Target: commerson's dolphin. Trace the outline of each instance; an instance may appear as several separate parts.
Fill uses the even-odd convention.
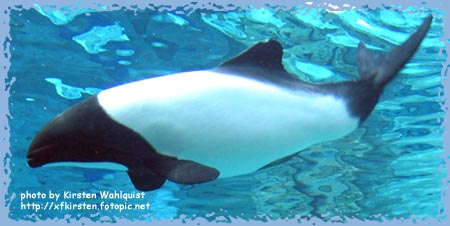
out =
[[[306,83],[294,77],[284,70],[282,63],[283,48],[276,40],[257,44],[236,57],[211,70],[184,72],[135,82],[108,89],[66,110],[46,125],[33,140],[28,151],[28,163],[31,167],[50,166],[80,166],[126,170],[135,188],[146,191],[160,188],[166,180],[182,184],[194,184],[210,181],[219,177],[228,177],[250,173],[317,143],[338,139],[352,132],[369,116],[385,87],[414,54],[429,29],[432,19],[431,14],[410,38],[387,54],[375,53],[359,43],[357,64],[360,80],[321,84]]]

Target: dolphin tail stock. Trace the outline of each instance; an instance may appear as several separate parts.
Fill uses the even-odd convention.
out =
[[[403,43],[395,48],[390,52],[386,54],[378,54],[370,50],[361,41],[358,46],[358,60],[357,65],[359,73],[361,79],[369,79],[377,87],[383,88],[388,83],[389,83],[414,54],[429,30],[433,17],[429,14],[423,21],[421,25],[414,34],[413,34]]]

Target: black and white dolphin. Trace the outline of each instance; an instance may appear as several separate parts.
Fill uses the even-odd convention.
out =
[[[69,165],[73,166],[88,165],[101,168],[114,166],[127,171],[135,187],[140,190],[152,190],[161,187],[166,179],[180,184],[191,184],[211,181],[218,177],[227,177],[250,173],[278,160],[294,154],[316,143],[338,139],[352,132],[367,118],[376,104],[385,86],[414,54],[430,27],[433,16],[429,16],[410,38],[387,54],[374,53],[360,43],[358,47],[358,60],[359,80],[324,84],[312,84],[301,81],[285,71],[282,64],[282,47],[276,40],[257,44],[233,59],[212,70],[184,72],[135,82],[108,89],[66,110],[50,122],[37,134],[28,150],[28,164],[32,167],[47,165]]]

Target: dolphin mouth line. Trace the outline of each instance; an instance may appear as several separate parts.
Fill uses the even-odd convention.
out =
[[[44,156],[40,155],[40,153],[45,153],[45,150],[47,150],[52,146],[50,145],[42,145],[44,146],[33,147],[28,153],[27,158],[27,162],[29,166],[35,168],[35,167],[39,167],[44,165],[48,162],[49,158],[44,158],[49,156],[44,155]]]

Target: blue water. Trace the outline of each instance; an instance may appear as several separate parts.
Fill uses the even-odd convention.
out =
[[[334,12],[302,6],[284,11],[253,9],[249,11],[236,10],[225,12],[198,10],[188,15],[148,10],[120,10],[100,12],[66,8],[63,16],[53,9],[42,6],[41,13],[34,9],[11,10],[11,67],[7,78],[12,82],[10,102],[11,154],[10,160],[11,176],[8,200],[10,207],[10,218],[18,220],[66,219],[70,220],[87,219],[98,222],[114,222],[120,219],[140,220],[189,218],[194,219],[199,217],[214,221],[227,221],[233,218],[262,220],[282,218],[304,220],[316,217],[325,220],[345,221],[350,218],[371,220],[444,218],[441,197],[442,180],[447,174],[442,157],[443,145],[441,124],[443,120],[441,72],[446,55],[438,52],[445,46],[440,40],[443,34],[442,14],[436,10],[412,9],[402,10],[389,8]],[[113,191],[136,192],[126,173],[117,171],[70,168],[29,168],[26,163],[26,151],[34,135],[51,119],[68,107],[104,89],[132,81],[181,71],[212,68],[229,59],[258,41],[273,38],[280,41],[285,48],[284,66],[291,73],[306,81],[315,82],[330,82],[357,79],[356,58],[356,46],[361,39],[372,49],[388,50],[403,42],[429,12],[436,16],[429,33],[417,53],[397,78],[388,85],[378,105],[365,123],[350,135],[337,141],[320,144],[303,151],[284,163],[247,175],[190,186],[167,183],[159,190],[148,192],[145,199],[133,200],[128,203],[150,202],[153,206],[148,211],[111,211],[75,210],[45,211],[24,210],[21,205],[20,195],[26,192],[88,192]],[[44,205],[50,199],[36,199],[32,202]],[[88,203],[98,204],[99,200],[83,200]]]

